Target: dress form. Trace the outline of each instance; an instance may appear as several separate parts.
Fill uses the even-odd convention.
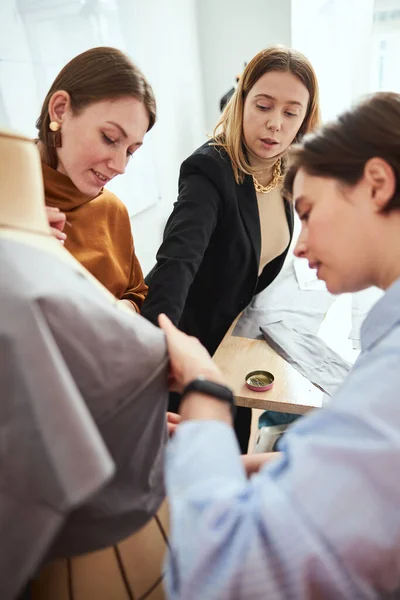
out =
[[[114,546],[67,559],[62,558],[50,563],[34,579],[32,593],[34,599],[72,598],[86,600],[106,598],[123,599],[129,597],[119,569],[117,557],[123,557],[127,578],[136,598],[153,588],[149,598],[159,599],[163,598],[161,575],[163,556],[166,549],[165,532],[168,516],[164,505],[157,518],[153,518],[141,529]],[[127,324],[130,319],[138,319],[130,310],[126,309],[77,262],[50,233],[44,206],[42,177],[38,150],[32,141],[16,134],[0,130],[0,244],[9,240],[18,242],[16,253],[20,245],[35,248],[69,265],[74,271],[78,271],[96,287],[96,292],[113,304],[116,312],[124,311]],[[106,480],[111,474],[111,465],[108,461],[102,478]],[[105,453],[103,461],[110,460]],[[86,342],[82,331],[82,344]],[[116,326],[121,322],[116,317]],[[52,275],[49,271],[49,281]]]
[[[0,172],[1,188],[0,192],[2,199],[0,203],[0,223],[2,227],[7,226],[14,228],[22,227],[46,236],[49,232],[43,201],[43,185],[41,175],[39,154],[32,140],[4,130],[0,130]]]

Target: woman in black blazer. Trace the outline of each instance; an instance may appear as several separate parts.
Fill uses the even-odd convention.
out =
[[[202,146],[182,163],[179,180],[179,195],[165,229],[163,241],[157,254],[157,263],[146,279],[150,289],[142,309],[143,316],[156,323],[158,314],[165,313],[183,331],[198,338],[210,353],[214,353],[233,321],[250,302],[253,296],[267,287],[280,272],[288,250],[293,231],[293,207],[281,197],[280,188],[286,160],[285,155],[290,146],[319,123],[318,85],[315,74],[308,60],[298,52],[281,47],[272,47],[257,54],[247,66],[215,130],[213,139]],[[235,422],[235,428],[242,451],[247,452],[251,420],[251,410],[239,406]],[[170,410],[177,408],[171,402]]]

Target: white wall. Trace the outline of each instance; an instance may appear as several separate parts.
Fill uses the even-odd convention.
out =
[[[248,62],[259,51],[271,45],[279,43],[290,47],[291,41],[291,0],[197,0],[198,27],[204,86],[206,119],[207,131],[211,133],[219,117],[219,105],[220,99],[232,86],[235,80],[235,76],[243,70],[244,62]]]
[[[127,21],[135,59],[153,85],[158,105],[158,120],[154,130],[153,145],[158,185],[161,192],[160,204],[133,218],[133,228],[138,254],[145,272],[153,265],[155,254],[160,242],[163,228],[177,195],[177,187],[180,163],[206,140],[206,129],[204,123],[203,92],[195,7],[195,0],[170,0],[166,2],[155,0],[138,1],[124,0],[130,11]]]

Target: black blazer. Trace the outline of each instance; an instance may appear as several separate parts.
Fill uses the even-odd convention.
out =
[[[253,296],[268,286],[281,270],[288,248],[279,256],[269,263],[258,278],[261,243],[260,221],[256,195],[251,176],[246,176],[243,184],[239,185],[235,182],[231,161],[225,151],[207,142],[182,163],[180,174],[178,199],[165,227],[163,241],[157,254],[157,263],[145,280],[150,289],[140,314],[156,324],[158,313],[165,312],[180,329],[199,338],[212,355],[215,351],[235,318],[250,302]],[[293,232],[293,206],[286,201],[286,211],[291,239]]]

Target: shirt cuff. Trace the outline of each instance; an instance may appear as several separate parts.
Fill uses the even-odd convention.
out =
[[[240,450],[233,429],[228,425],[219,421],[201,420],[181,423],[178,427],[166,450],[166,474],[168,494],[180,493],[186,489],[191,488],[201,489],[206,487],[209,492],[211,483],[215,479],[218,489],[227,492],[233,487],[241,486],[247,482],[245,470],[240,457]]]

